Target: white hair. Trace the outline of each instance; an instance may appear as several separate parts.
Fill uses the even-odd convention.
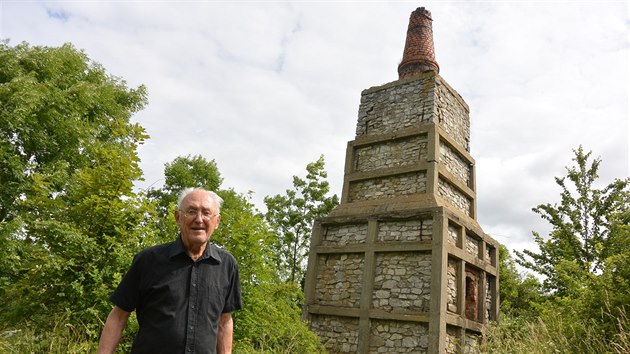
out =
[[[177,203],[177,210],[181,210],[182,203],[185,198],[191,193],[195,191],[205,191],[214,202],[217,208],[217,213],[219,213],[224,201],[219,195],[212,191],[209,191],[202,188],[194,188],[190,187],[184,189],[179,195]]]

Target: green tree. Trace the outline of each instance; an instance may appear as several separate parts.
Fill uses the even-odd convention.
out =
[[[606,281],[607,287],[597,287],[597,289],[605,291],[612,295],[610,300],[615,307],[628,306],[630,303],[630,208],[628,208],[619,214],[613,219],[611,231],[615,236],[610,243],[610,255],[605,259],[604,270],[602,276]],[[604,296],[599,297],[604,299]]]
[[[603,272],[608,257],[614,257],[619,251],[619,233],[613,232],[619,215],[630,208],[629,193],[628,187],[630,179],[616,179],[601,190],[593,185],[598,178],[598,169],[601,161],[598,157],[589,163],[591,152],[586,153],[579,146],[573,159],[577,166],[567,167],[567,177],[556,177],[555,181],[562,188],[560,204],[542,204],[532,209],[552,225],[552,230],[546,239],[534,231],[534,240],[538,246],[539,252],[527,250],[517,254],[518,258],[517,262],[525,267],[545,276],[544,285],[547,291],[551,291],[559,297],[581,289],[590,276]]]
[[[620,318],[630,314],[630,209],[627,209],[614,217],[611,224],[611,239],[609,245],[609,254],[603,261],[602,271],[596,275],[591,276],[581,295],[581,300],[584,305],[580,315],[601,320],[604,333],[610,338],[616,337]],[[626,331],[630,332],[630,328],[626,327]],[[630,336],[626,332],[626,337]]]
[[[34,322],[39,330],[50,328],[59,314],[68,315],[71,321],[82,321],[96,335],[98,324],[97,317],[104,318],[109,308],[106,297],[148,232],[145,225],[153,210],[132,189],[134,181],[141,178],[142,173],[138,165],[137,146],[147,138],[143,128],[130,122],[130,117],[147,103],[145,88],[129,89],[124,81],[107,74],[103,67],[93,62],[82,52],[67,44],[58,48],[30,46],[25,43],[12,47],[5,41],[0,43],[0,186],[0,245],[7,247],[0,257],[0,297],[12,300],[0,302],[0,322],[14,324],[26,320]]]
[[[156,240],[156,243],[170,241],[177,235],[177,226],[174,219],[173,213],[176,207],[177,199],[179,195],[185,188],[192,187],[202,188],[213,191],[218,191],[220,186],[223,181],[217,166],[214,160],[208,161],[200,155],[195,156],[177,157],[172,162],[165,164],[164,173],[164,182],[163,187],[150,189],[147,193],[149,199],[155,203],[158,215],[158,217],[155,223],[162,241]]]
[[[572,344],[567,350],[573,352],[593,352],[593,342],[618,343],[620,338],[628,338],[627,330],[624,326],[630,297],[630,263],[627,259],[630,255],[630,189],[630,179],[616,179],[601,189],[595,186],[598,176],[597,172],[601,161],[598,157],[594,159],[580,147],[575,151],[574,166],[567,168],[567,177],[555,179],[562,190],[560,204],[544,204],[532,209],[552,224],[552,230],[546,239],[534,232],[534,239],[539,248],[538,252],[527,250],[517,254],[520,264],[543,275],[546,301],[539,307],[541,320],[548,325],[553,324],[557,336]]]
[[[129,150],[125,155],[135,154],[136,146],[148,137],[139,125],[130,123],[130,116],[146,105],[146,89],[142,86],[136,89],[127,88],[125,82],[107,74],[102,66],[93,62],[83,52],[76,50],[70,43],[58,48],[42,47],[30,47],[26,42],[11,48],[6,40],[0,43],[0,180],[3,187],[0,196],[0,221],[10,221],[19,211],[19,204],[34,182],[36,175],[44,179],[52,193],[62,193],[68,184],[67,176],[76,170],[86,166],[97,164],[101,149],[113,144]]]
[[[307,174],[305,179],[293,175],[293,189],[287,189],[285,195],[276,195],[272,197],[265,197],[264,201],[267,207],[266,219],[272,227],[277,238],[274,244],[277,265],[283,279],[293,282],[300,282],[303,278],[305,265],[313,223],[316,218],[324,216],[330,212],[338,203],[338,195],[327,196],[330,189],[329,184],[326,180],[327,175],[323,155],[316,161],[306,165]]]
[[[544,301],[541,291],[541,284],[532,274],[524,274],[518,271],[516,263],[509,251],[505,246],[501,245],[499,252],[499,273],[500,285],[499,289],[500,295],[500,310],[502,314],[508,314],[529,319],[537,318],[538,314],[537,305]]]

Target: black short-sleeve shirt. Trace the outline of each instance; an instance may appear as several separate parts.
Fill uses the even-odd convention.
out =
[[[147,248],[136,255],[130,268],[110,298],[115,305],[128,312],[136,311],[139,327],[132,349],[132,353],[216,353],[216,341],[219,320],[222,313],[228,313],[242,308],[238,267],[234,258],[228,251],[208,243],[203,255],[195,262],[188,256],[179,237],[176,241]]]

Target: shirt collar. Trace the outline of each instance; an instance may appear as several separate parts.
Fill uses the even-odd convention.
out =
[[[202,260],[210,258],[217,262],[217,263],[221,263],[221,259],[219,256],[216,246],[209,242],[207,242],[205,249],[202,255],[199,260]],[[175,241],[170,249],[169,256],[171,258],[180,254],[184,253],[187,257],[188,255],[187,251],[184,246],[182,239],[181,234],[179,234],[177,240]]]

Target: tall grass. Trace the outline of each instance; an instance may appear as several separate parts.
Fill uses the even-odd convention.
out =
[[[600,324],[588,318],[583,321],[570,321],[561,316],[546,316],[545,319],[528,320],[503,314],[499,323],[491,324],[478,348],[480,354],[569,354],[630,354],[630,320],[624,310],[616,319],[616,331],[612,337],[605,337]],[[59,321],[53,330],[41,332],[25,323],[20,327],[0,330],[0,353],[5,354],[39,353],[64,354],[95,353],[99,344],[87,327],[75,326]],[[235,352],[250,353],[295,353],[295,344],[303,339],[295,337],[290,339],[279,348],[276,343],[268,339],[254,347],[249,341],[235,342]],[[122,353],[126,350],[121,347]]]
[[[37,354],[72,354],[95,353],[98,348],[98,337],[101,333],[95,333],[91,326],[83,325],[71,325],[67,313],[53,320],[54,326],[50,331],[42,330],[28,321],[9,328],[0,329],[0,354],[22,354],[26,353]],[[299,327],[287,328],[279,326],[274,330],[267,330],[253,343],[250,338],[234,339],[234,353],[245,354],[284,354],[305,353],[312,354],[325,352],[317,337],[304,326]],[[117,352],[122,353],[130,352],[133,339],[138,327],[134,312],[130,318],[118,348]]]
[[[591,319],[586,319],[582,321],[568,321],[561,316],[548,316],[544,319],[528,320],[507,316],[503,316],[499,323],[490,325],[480,345],[480,353],[531,354],[557,354],[561,353],[582,354],[625,354],[630,353],[630,320],[623,310],[617,320],[617,330],[613,338],[607,338],[601,328],[601,324]]]
[[[77,328],[68,324],[58,324],[52,331],[42,332],[30,327],[26,325],[16,329],[6,329],[0,332],[0,353],[12,354],[35,353],[66,354],[93,353],[97,350],[98,343],[87,336],[85,328]]]

